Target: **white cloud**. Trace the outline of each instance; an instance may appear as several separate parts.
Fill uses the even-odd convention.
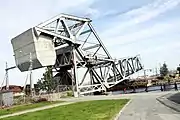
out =
[[[139,14],[134,18],[133,17],[132,23],[136,23],[135,24],[150,20],[151,19],[156,17],[162,13],[163,13],[167,11],[172,9],[178,5],[179,5],[180,1],[180,0],[167,0],[162,2],[164,3],[159,4],[158,2],[160,1],[158,0],[157,3],[155,3],[151,6],[150,7],[148,6],[144,8],[140,8],[140,12],[141,12],[143,13],[139,13],[137,12],[136,11],[135,16],[137,13]],[[134,15],[133,13],[130,14],[133,14]],[[128,13],[127,15],[129,15]]]
[[[179,42],[175,41],[177,42],[169,42],[165,44],[160,45],[157,47],[151,47],[147,49],[140,52],[140,54],[148,54],[160,51],[162,50],[166,51],[171,50],[177,48],[179,48],[180,46],[180,42],[178,41]]]
[[[140,8],[135,9],[123,14],[118,17],[117,18],[116,22],[110,27],[112,28],[106,28],[109,30],[106,30],[100,35],[102,39],[107,47],[111,47],[115,45],[122,45],[131,44],[131,43],[149,39],[153,39],[152,40],[158,36],[161,36],[173,33],[174,31],[179,30],[180,24],[180,19],[178,18],[179,19],[174,18],[167,21],[157,21],[151,26],[142,26],[139,24],[136,23],[141,23],[145,21],[147,21],[147,25],[149,21],[155,17],[157,17],[162,13],[166,12],[171,9],[172,9],[177,6],[180,2],[180,0],[158,0],[156,1]],[[127,19],[126,21],[120,22],[120,17],[123,17],[124,15]],[[124,31],[125,29],[125,33]]]
[[[88,11],[89,7],[90,9],[91,4],[93,4],[94,0],[88,1],[90,0],[78,0],[74,1],[70,0],[62,1],[64,0],[56,0],[52,1],[46,0],[35,0],[27,1],[21,0],[17,0],[15,1],[8,2],[4,2],[4,4],[0,4],[1,10],[0,9],[1,18],[1,22],[0,24],[1,28],[10,32],[9,34],[10,36],[12,35],[14,36],[27,29],[30,27],[32,27],[58,14],[63,13],[74,13],[78,14],[79,13]]]
[[[110,16],[118,13],[118,11],[114,10],[112,10],[102,11],[97,8],[94,8],[90,7],[86,8],[86,9],[85,11],[84,7],[82,7],[77,10],[79,11],[82,16],[83,14],[83,17],[85,17],[89,18],[94,21],[95,20],[100,20],[98,19],[102,18],[106,16]]]
[[[118,13],[119,12],[115,10],[101,11],[97,9],[93,8],[88,8],[86,14],[85,12],[85,17],[87,17],[93,20],[97,20],[104,17],[114,15]]]
[[[105,27],[107,29],[101,32],[100,36],[105,44],[109,49],[113,56],[120,57],[141,53],[139,54],[148,55],[144,58],[146,65],[153,66],[153,62],[155,63],[157,59],[154,58],[152,61],[147,59],[151,59],[155,52],[160,52],[164,55],[162,55],[162,59],[168,59],[163,50],[171,49],[171,50],[175,48],[180,47],[180,43],[176,41],[180,38],[179,37],[175,38],[173,36],[175,32],[179,31],[180,25],[180,18],[177,16],[171,17],[173,18],[168,18],[168,16],[164,15],[164,21],[156,20],[152,22],[153,18],[158,18],[163,14],[168,12],[171,10],[173,10],[179,6],[180,2],[180,0],[155,0],[153,3],[149,4],[122,14],[116,17],[114,21],[115,22],[110,23],[109,28]],[[154,43],[158,43],[157,40],[161,40],[165,39],[165,36],[169,36],[169,38],[173,38],[173,40],[177,42],[170,42],[166,44],[167,40],[166,38],[166,42],[161,44],[157,47],[153,47]],[[137,44],[130,45],[122,48],[117,45],[122,45],[140,41],[144,41],[149,40],[146,44],[150,43],[149,44],[148,48],[145,48],[140,42]],[[151,39],[153,41],[149,42]],[[116,52],[118,51],[119,53]]]
[[[133,32],[124,34],[123,35],[119,35],[114,37],[108,38],[106,36],[101,38],[104,38],[106,43],[107,43],[108,46],[121,45],[128,44],[134,42],[140,41],[142,40],[146,40],[152,37],[155,37],[159,35],[174,33],[172,32],[178,29],[179,29],[180,25],[180,20],[178,19],[174,19],[176,20],[173,20],[165,22],[158,22],[153,25],[149,27],[143,28],[145,27],[141,28],[142,27],[137,28],[137,30]]]
[[[96,19],[100,17],[101,15],[100,11],[97,9],[89,8],[83,13],[85,18],[86,17],[87,17],[91,19]]]
[[[139,7],[141,8],[134,9],[118,16],[116,22],[113,22],[111,26],[112,26],[111,29],[109,29],[103,32],[102,36],[108,34],[112,36],[119,34],[118,32],[125,30],[123,29],[131,28],[131,27],[136,25],[140,23],[148,21],[154,18],[159,16],[159,15],[168,11],[176,7],[180,4],[180,0],[157,0],[152,3],[145,6]],[[122,17],[125,20],[121,21]],[[114,32],[115,31],[117,32]]]
[[[91,5],[94,1],[95,0],[88,1],[90,0],[78,0],[74,1],[70,0],[64,0],[66,1],[62,0],[55,0],[56,2],[54,3],[57,3],[52,5],[57,6],[59,7],[55,7],[61,9],[62,9],[66,11],[68,11],[68,9],[76,7],[78,9],[82,7],[89,7],[89,5]]]

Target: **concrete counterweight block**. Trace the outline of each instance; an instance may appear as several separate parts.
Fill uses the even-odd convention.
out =
[[[38,36],[37,31],[34,30],[36,29],[31,28],[30,29],[12,39],[11,41],[13,48],[15,59],[16,65],[20,70],[21,72],[28,71],[30,66],[30,62],[32,59],[32,69],[36,69],[51,65],[54,65],[56,60],[56,54],[53,42],[53,38],[50,36],[44,35],[40,33],[39,34]]]

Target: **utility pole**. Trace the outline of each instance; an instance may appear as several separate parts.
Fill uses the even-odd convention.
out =
[[[146,69],[144,69],[144,79],[146,83]],[[149,90],[148,89],[147,86],[148,82],[146,85],[146,87],[145,91]]]
[[[158,75],[157,71],[157,67],[155,68],[156,70],[156,77]]]
[[[8,69],[8,65],[6,61],[6,90],[9,90],[9,82]]]
[[[30,53],[30,58],[29,62],[30,62],[29,70],[30,76],[29,74],[30,84],[30,95],[33,96],[33,87],[32,74],[33,65],[31,64],[33,63],[32,58],[32,53]]]
[[[144,80],[146,80],[146,69],[144,69]]]

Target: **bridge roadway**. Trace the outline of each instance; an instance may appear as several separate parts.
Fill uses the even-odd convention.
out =
[[[111,99],[120,99],[127,98],[131,99],[131,102],[127,105],[118,118],[118,120],[180,120],[180,113],[177,112],[165,106],[155,99],[159,97],[170,93],[175,93],[175,91],[170,91],[168,92],[158,92],[142,93],[132,94],[118,95],[102,96],[84,97],[80,98],[66,99],[68,101],[84,101],[88,100]]]

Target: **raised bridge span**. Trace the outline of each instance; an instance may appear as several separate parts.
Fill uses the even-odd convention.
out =
[[[71,15],[64,14],[60,14],[36,26],[31,28],[26,31],[15,37],[11,40],[15,57],[16,65],[22,72],[30,70],[30,66],[32,70],[40,68],[49,66],[53,66],[54,71],[59,75],[59,82],[63,81],[67,81],[74,86],[75,95],[78,96],[84,94],[92,93],[97,91],[100,92],[106,91],[108,89],[121,82],[131,75],[143,69],[140,59],[139,55],[134,56],[120,59],[113,59],[107,49],[91,24],[92,20],[88,18],[84,18]]]

